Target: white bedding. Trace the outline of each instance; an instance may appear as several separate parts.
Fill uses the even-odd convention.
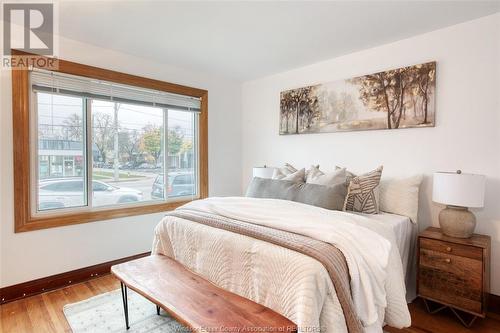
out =
[[[405,278],[406,290],[406,298],[408,303],[414,300],[416,296],[416,240],[418,232],[418,226],[414,223],[412,223],[409,217],[390,213],[381,212],[380,214],[370,215],[371,214],[355,213],[360,215],[365,216],[390,227],[395,235],[403,266],[403,270]]]
[[[296,252],[244,236],[167,216],[156,228],[153,252],[171,256],[222,287],[274,309],[297,323],[301,327],[325,327],[327,332],[346,332],[345,324],[333,286],[324,267],[315,260]],[[383,223],[375,223],[374,219],[344,212],[332,211],[284,200],[241,198],[212,198],[191,203],[182,208],[207,212],[301,234],[334,244],[344,253],[350,270],[353,297],[357,312],[367,332],[381,332],[384,320],[393,327],[405,327],[410,325],[410,318],[406,302],[403,270],[394,229]]]

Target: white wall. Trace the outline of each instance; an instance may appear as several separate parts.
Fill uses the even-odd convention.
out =
[[[0,287],[10,285],[135,254],[150,251],[153,229],[163,214],[139,216],[15,234],[13,218],[13,181],[11,76],[10,71],[0,70],[1,79],[0,84],[0,246]],[[209,91],[209,195],[237,195],[241,193],[241,116],[241,88],[240,83],[212,75],[180,69],[119,53],[65,39],[60,39],[60,58],[104,68],[205,89]]]
[[[380,164],[384,164],[384,176],[403,176],[419,173],[426,174],[420,198],[420,225],[422,229],[430,225],[437,225],[437,212],[441,208],[431,202],[431,176],[434,171],[462,169],[467,172],[484,174],[488,176],[485,208],[475,211],[478,219],[477,232],[492,236],[492,292],[500,295],[500,55],[500,14],[483,18],[393,43],[351,54],[245,83],[242,90],[243,170],[242,186],[246,187],[251,176],[251,167],[261,165],[280,165],[286,162],[305,167],[318,163],[326,170],[331,170],[336,165],[345,166],[355,171],[369,171]],[[433,60],[437,61],[436,128],[430,128],[279,136],[279,94],[282,90],[346,78]]]

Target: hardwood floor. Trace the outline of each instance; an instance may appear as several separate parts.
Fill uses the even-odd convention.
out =
[[[61,309],[65,304],[77,302],[93,296],[120,288],[119,282],[112,275],[107,275],[102,277],[53,291],[12,302],[1,305],[0,328],[0,333],[40,333],[71,332],[70,328]]]
[[[109,274],[102,277],[82,283],[9,303],[0,306],[0,333],[40,333],[71,332],[61,308],[66,304],[77,302],[99,294],[114,290],[119,288],[119,282]],[[390,333],[468,333],[472,332],[483,333],[500,333],[500,316],[496,315],[485,319],[478,319],[471,329],[467,329],[460,324],[448,310],[432,315],[426,313],[423,303],[418,300],[409,306],[412,316],[412,328],[401,330],[386,327],[385,330]]]
[[[418,299],[409,305],[412,319],[412,327],[402,330],[385,327],[385,331],[392,333],[431,333],[468,333],[472,332],[483,333],[500,333],[500,315],[491,314],[491,316],[484,319],[478,318],[470,329],[463,327],[449,309],[446,309],[436,314],[432,315],[426,312],[425,307],[422,300]]]

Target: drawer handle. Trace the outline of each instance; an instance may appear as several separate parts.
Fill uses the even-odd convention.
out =
[[[452,248],[451,247],[447,247],[446,250],[447,252],[451,252],[452,250]]]
[[[451,263],[451,259],[450,258],[446,258],[445,261],[447,263]]]

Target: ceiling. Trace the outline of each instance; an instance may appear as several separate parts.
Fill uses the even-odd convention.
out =
[[[356,1],[236,2],[220,2],[100,1],[71,1],[59,3],[59,31],[61,35],[72,39],[142,57],[157,62],[221,75],[242,81],[260,77],[416,35],[491,14],[500,11],[500,1]]]

